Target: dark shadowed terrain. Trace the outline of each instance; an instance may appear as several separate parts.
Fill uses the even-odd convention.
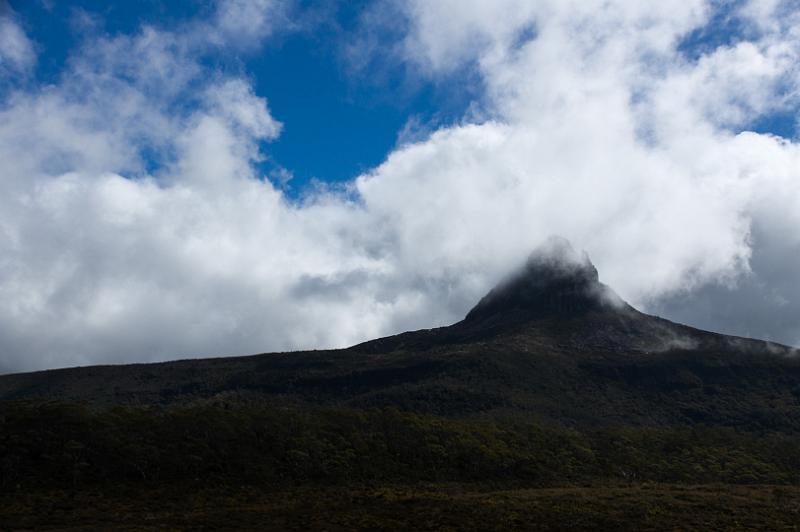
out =
[[[462,321],[448,327],[404,333],[343,349],[121,366],[99,366],[0,376],[0,513],[13,528],[223,528],[324,529],[609,529],[797,529],[800,522],[800,358],[791,347],[706,332],[638,312],[600,283],[594,266],[562,241],[554,240],[533,254],[525,266],[486,295]]]

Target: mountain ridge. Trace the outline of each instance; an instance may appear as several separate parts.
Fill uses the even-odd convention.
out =
[[[597,271],[585,254],[577,254],[565,240],[551,240],[533,253],[523,267],[493,288],[460,322],[443,327],[408,332],[364,342],[348,348],[116,366],[93,366],[0,376],[0,400],[62,400],[87,402],[97,407],[146,404],[171,407],[212,401],[259,402],[280,405],[334,405],[359,408],[392,407],[440,415],[519,414],[569,426],[617,424],[648,425],[688,425],[699,422],[728,426],[773,427],[800,432],[800,362],[793,347],[704,331],[638,312],[600,282]]]

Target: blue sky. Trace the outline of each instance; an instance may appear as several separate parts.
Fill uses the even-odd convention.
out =
[[[629,0],[377,0],[368,2],[279,0],[95,1],[15,0],[0,5],[0,357],[0,371],[341,346],[402,331],[453,323],[540,243],[555,233],[589,253],[604,280],[636,307],[700,327],[800,344],[800,146],[797,129],[800,106],[800,6],[789,0],[689,0],[675,4]]]
[[[264,147],[269,156],[260,166],[260,171],[280,183],[281,168],[291,172],[293,177],[284,191],[290,196],[299,196],[312,179],[330,182],[347,181],[380,164],[397,144],[406,125],[423,130],[458,121],[468,107],[478,96],[476,90],[461,79],[432,80],[415,75],[393,60],[376,58],[368,69],[359,68],[348,61],[345,49],[359,35],[362,12],[371,2],[330,1],[299,3],[297,24],[303,27],[296,31],[278,31],[257,49],[210,54],[202,60],[222,71],[235,72],[250,78],[256,93],[267,98],[272,115],[285,125],[281,135]],[[39,54],[33,84],[56,83],[72,51],[90,35],[101,34],[110,35],[135,33],[144,25],[171,28],[213,11],[213,3],[201,0],[120,2],[94,0],[61,2],[41,0],[11,1],[20,22],[37,45]]]
[[[348,60],[345,48],[358,37],[365,9],[379,4],[375,1],[298,2],[300,31],[279,31],[258,49],[210,55],[203,60],[221,70],[237,72],[250,78],[257,93],[267,98],[273,116],[285,125],[281,135],[267,146],[268,158],[260,164],[260,171],[282,185],[289,196],[298,197],[311,180],[338,182],[350,180],[380,164],[397,144],[406,125],[426,131],[459,121],[471,104],[480,101],[480,88],[467,69],[441,79],[422,76],[390,57],[373,59],[366,68],[358,68]],[[9,3],[39,49],[34,84],[56,83],[72,51],[89,35],[135,33],[144,25],[170,28],[213,11],[213,3],[206,0],[115,2],[88,0],[58,2],[50,0],[16,0]],[[748,29],[726,9],[717,11],[709,24],[686,35],[679,47],[687,57],[694,58],[721,45],[730,45],[747,37]],[[745,129],[792,138],[796,135],[796,117],[791,110],[780,110],[739,126],[740,131]],[[288,187],[281,183],[282,168],[293,175]],[[387,34],[381,44],[391,48],[397,35]]]

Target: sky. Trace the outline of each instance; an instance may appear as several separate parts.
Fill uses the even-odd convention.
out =
[[[678,3],[632,0],[382,0],[369,1],[208,0],[120,2],[32,0],[0,1],[0,373],[89,364],[136,362],[343,346],[406,330],[445,325],[460,320],[479,298],[550,235],[561,235],[589,254],[605,282],[639,309],[710,330],[800,345],[800,61],[800,6],[793,0],[688,0]]]

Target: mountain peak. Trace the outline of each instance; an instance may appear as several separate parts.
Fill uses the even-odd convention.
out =
[[[578,253],[566,239],[559,237],[551,237],[531,253],[523,267],[492,289],[467,315],[466,322],[504,314],[513,313],[532,318],[538,317],[578,315],[588,311],[622,307],[624,303],[611,289],[599,282],[598,272],[585,252]]]

